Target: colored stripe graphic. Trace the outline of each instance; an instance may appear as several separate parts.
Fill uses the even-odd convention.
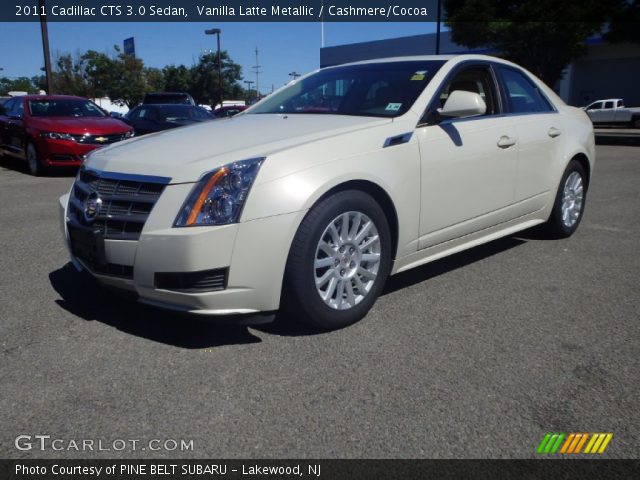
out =
[[[613,436],[613,433],[571,433],[567,434],[563,433],[550,432],[545,434],[537,449],[537,454],[553,454],[557,453],[564,454],[577,454],[581,453],[590,454],[602,454],[606,449]],[[583,451],[583,449],[586,443],[586,447]]]
[[[566,435],[567,434],[561,433],[547,433],[542,440],[539,445],[537,449],[537,454],[552,454],[556,453]]]
[[[584,453],[598,454],[602,454],[606,449],[613,436],[613,433],[594,433],[591,438]]]

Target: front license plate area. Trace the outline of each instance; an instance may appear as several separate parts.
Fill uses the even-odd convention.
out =
[[[86,264],[91,270],[99,269],[106,266],[106,260],[104,240],[99,231],[89,229],[79,228],[72,225],[68,225],[68,229],[72,253]]]

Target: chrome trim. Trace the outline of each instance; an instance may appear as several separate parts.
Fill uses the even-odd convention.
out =
[[[98,177],[111,180],[120,180],[147,183],[160,183],[166,185],[170,183],[171,179],[170,177],[130,174],[121,173],[98,170],[83,166],[81,169]]]
[[[409,142],[412,137],[413,132],[409,132],[391,137],[389,137],[384,141],[383,148],[404,144]]]

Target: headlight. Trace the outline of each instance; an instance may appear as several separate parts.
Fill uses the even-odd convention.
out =
[[[264,160],[263,157],[235,162],[221,167],[206,174],[202,178],[193,189],[183,206],[174,224],[175,227],[224,225],[234,223],[238,221],[250,189]]]
[[[41,132],[41,137],[45,138],[62,140],[66,140],[75,141],[75,139],[72,135],[67,133],[49,132]]]

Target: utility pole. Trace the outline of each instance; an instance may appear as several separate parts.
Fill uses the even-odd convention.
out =
[[[53,94],[52,83],[52,76],[49,45],[48,30],[46,20],[46,16],[41,13],[46,11],[45,0],[38,0],[41,15],[40,16],[41,31],[43,48],[47,94]]]
[[[440,55],[440,43],[441,23],[441,17],[442,11],[441,13],[442,8],[441,3],[442,5],[442,0],[438,0],[437,3],[437,22],[436,43],[436,55]]]
[[[217,28],[209,29],[204,31],[206,35],[217,35],[217,64],[219,87],[219,106],[222,107],[223,105],[223,89],[224,89],[222,73],[221,64],[221,54],[220,39],[221,29]]]
[[[295,80],[302,75],[300,74],[295,71],[292,72],[288,74],[288,75],[294,78],[292,79]]]
[[[251,67],[255,70],[256,79],[255,84],[256,82],[256,90],[257,98],[260,98],[259,81],[259,74],[261,73],[258,58],[259,51],[257,45],[255,49],[256,62],[255,66]]]

